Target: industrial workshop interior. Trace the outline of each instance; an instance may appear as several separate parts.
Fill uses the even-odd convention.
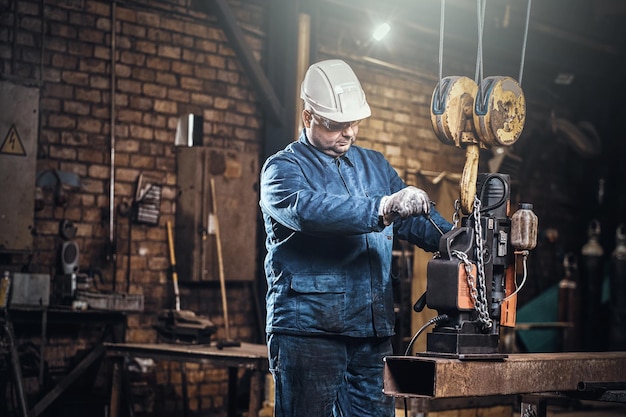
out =
[[[626,416],[626,129],[622,126],[626,117],[626,4],[618,0],[29,0],[0,0],[0,417],[149,416],[273,417],[275,384],[269,367],[266,327],[266,231],[260,205],[260,175],[265,159],[297,140],[303,127],[302,81],[310,64],[331,59],[345,60],[358,76],[372,113],[360,123],[355,145],[382,153],[406,185],[423,189],[453,230],[441,234],[438,252],[431,253],[394,238],[391,263],[395,320],[393,354],[384,358],[382,393],[395,399],[395,417],[442,416],[474,417]]]

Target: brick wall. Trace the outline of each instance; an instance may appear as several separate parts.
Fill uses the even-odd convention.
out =
[[[190,0],[141,1],[116,3],[116,27],[112,28],[112,2],[93,0],[0,0],[0,67],[3,78],[42,87],[37,171],[56,169],[79,175],[83,189],[69,190],[67,206],[57,206],[50,191],[46,193],[44,208],[35,213],[34,257],[13,257],[12,262],[35,272],[57,273],[57,257],[62,240],[59,234],[59,220],[68,219],[76,225],[82,267],[102,271],[104,288],[144,295],[145,312],[128,316],[127,341],[151,343],[157,340],[153,327],[158,311],[172,306],[165,221],[175,219],[176,179],[174,137],[179,116],[190,113],[203,115],[206,145],[257,153],[261,147],[263,114],[246,74],[215,19],[192,9]],[[464,152],[441,144],[430,128],[429,101],[436,82],[432,65],[412,73],[374,65],[354,59],[336,46],[334,39],[340,26],[321,19],[319,58],[338,57],[348,60],[360,76],[374,115],[362,124],[358,144],[382,151],[408,183],[416,183],[415,173],[421,169],[460,172],[464,161]],[[206,365],[187,365],[190,378],[190,410],[222,415],[227,374]],[[117,209],[131,203],[136,179],[142,173],[160,178],[164,186],[158,227],[132,225]],[[229,286],[228,297],[232,336],[243,341],[261,341],[260,322],[254,303],[256,295],[249,285]],[[235,0],[228,2],[240,21],[249,45],[260,60],[264,54],[263,1]],[[178,363],[162,363],[154,372],[158,390],[150,407],[167,412],[180,408],[181,377]],[[182,289],[182,297],[189,300],[190,308],[208,315],[224,331],[218,286]],[[109,189],[112,136],[115,141],[115,246],[109,243]],[[53,341],[45,359],[51,363],[62,362],[76,353],[63,340]],[[115,78],[113,106],[111,94],[113,74]],[[112,107],[115,113],[113,133],[111,115]],[[111,45],[115,36],[115,56]]]

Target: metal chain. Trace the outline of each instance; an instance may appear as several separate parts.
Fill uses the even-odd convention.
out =
[[[453,214],[453,229],[456,229],[458,225],[460,218],[460,216],[461,204],[459,199],[456,199],[454,203],[454,210],[455,210]]]
[[[451,251],[451,255],[455,256],[464,264],[470,295],[473,301],[475,310],[478,312],[478,320],[482,325],[483,329],[490,329],[493,324],[493,320],[489,317],[488,306],[486,298],[486,288],[484,266],[484,247],[482,237],[482,228],[480,211],[481,203],[479,199],[475,196],[473,213],[475,221],[475,226],[473,230],[476,247],[477,273],[477,281],[472,272],[472,263],[466,253],[456,250]],[[455,202],[455,213],[453,214],[454,228],[456,228],[459,220],[460,203],[457,199]]]
[[[459,259],[463,263],[466,274],[468,286],[470,291],[470,295],[473,301],[475,307],[480,305],[480,301],[478,297],[478,291],[477,291],[475,278],[472,273],[472,263],[469,259],[468,255],[464,252],[456,250],[453,250],[451,253]]]
[[[484,330],[492,327],[493,323],[488,313],[486,295],[486,289],[484,265],[484,246],[483,246],[481,217],[480,213],[481,201],[476,195],[474,201],[474,213],[475,226],[474,230],[475,232],[476,254],[478,278],[478,282],[477,289],[480,302],[477,308],[479,315],[478,319],[483,325]]]

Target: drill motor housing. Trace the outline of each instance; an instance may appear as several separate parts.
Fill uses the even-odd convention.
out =
[[[446,233],[440,239],[439,256],[428,262],[427,271],[426,305],[441,315],[447,315],[448,319],[437,323],[432,332],[427,335],[427,353],[459,357],[467,357],[498,354],[499,336],[502,312],[502,302],[507,293],[507,272],[514,264],[514,251],[510,243],[511,221],[509,217],[510,201],[510,179],[507,174],[479,174],[477,178],[477,196],[480,201],[479,217],[474,212],[462,219],[461,226]],[[484,281],[480,276],[481,268],[484,272]],[[478,255],[482,246],[482,257]]]

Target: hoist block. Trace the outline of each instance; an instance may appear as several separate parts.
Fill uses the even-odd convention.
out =
[[[468,143],[477,143],[476,137],[474,133],[473,122],[474,101],[478,91],[478,87],[476,83],[468,77],[460,76],[453,76],[444,78],[439,82],[434,91],[431,100],[431,122],[435,133],[442,143],[459,147],[463,144]]]
[[[482,142],[491,146],[510,146],[516,142],[523,130],[526,114],[526,104],[524,95],[518,82],[512,78],[504,76],[494,76],[485,78],[482,82],[474,105],[474,126],[477,134]]]

